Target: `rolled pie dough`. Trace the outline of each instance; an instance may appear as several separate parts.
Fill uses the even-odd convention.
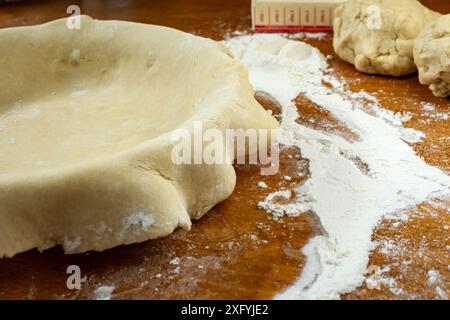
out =
[[[450,13],[440,18],[435,22],[424,28],[414,43],[414,59],[419,71],[419,79],[421,83],[430,87],[434,95],[441,97],[445,97],[450,96]]]
[[[441,15],[426,8],[418,0],[349,0],[335,9],[333,46],[335,51],[340,58],[354,65],[359,71],[371,74],[377,74],[399,76],[410,74],[417,71],[413,56],[413,42],[423,27],[437,19]]]
[[[279,125],[256,101],[245,68],[233,58],[228,50],[216,42],[164,27],[117,21],[99,21],[83,16],[80,30],[69,30],[64,19],[37,26],[2,29],[0,33],[0,257],[13,255],[34,248],[42,250],[61,243],[66,253],[78,253],[90,250],[104,250],[118,245],[138,242],[168,235],[178,227],[190,228],[192,219],[198,219],[216,204],[229,196],[235,185],[235,173],[232,165],[175,165],[171,159],[171,152],[175,142],[170,138],[173,130],[183,128],[192,132],[195,121],[203,121],[203,128],[232,129],[237,128],[272,129]]]

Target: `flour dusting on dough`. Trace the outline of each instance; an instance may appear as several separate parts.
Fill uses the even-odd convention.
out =
[[[70,252],[74,251],[77,248],[81,245],[81,237],[77,237],[73,239],[65,238],[64,243],[64,247],[65,251]]]
[[[124,228],[125,230],[129,229],[133,227],[138,227],[142,229],[140,230],[147,231],[149,227],[155,224],[155,219],[153,215],[149,214],[145,214],[141,212],[136,213],[125,218],[124,223]]]

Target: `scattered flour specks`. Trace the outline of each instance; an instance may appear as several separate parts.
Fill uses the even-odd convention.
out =
[[[450,112],[446,111],[447,112],[438,112],[436,111],[436,107],[434,104],[428,103],[422,103],[421,105],[423,112],[422,111],[422,116],[429,118],[425,120],[421,120],[421,122],[429,123],[433,120],[437,121],[441,120],[445,121],[449,119],[450,119]]]
[[[447,294],[445,290],[444,290],[440,287],[436,287],[436,294],[438,298],[443,300],[447,300],[449,299]]]
[[[284,216],[295,216],[303,212],[301,209],[300,211],[298,205],[289,203],[287,204],[280,204],[275,201],[278,199],[290,200],[292,193],[290,190],[283,190],[281,191],[277,191],[270,194],[266,196],[265,200],[258,203],[258,207],[263,210],[270,211],[275,219],[278,219]]]
[[[264,189],[268,188],[267,184],[265,182],[261,181],[259,181],[257,185],[259,185],[257,186]]]
[[[426,111],[430,112],[431,111],[435,111],[435,105],[434,105],[430,103],[423,103],[422,106],[423,110]]]
[[[112,298],[112,294],[115,289],[115,287],[113,286],[99,286],[101,287],[96,288],[94,292],[95,299],[98,300],[109,300]]]
[[[300,148],[303,157],[309,159],[311,176],[304,184],[295,190],[295,200],[278,203],[274,199],[292,197],[291,191],[275,191],[257,205],[277,217],[295,215],[309,210],[317,214],[323,234],[312,239],[302,250],[307,257],[303,273],[296,283],[275,298],[294,299],[314,299],[339,298],[341,294],[351,291],[363,283],[370,250],[373,246],[371,239],[372,231],[383,215],[399,211],[434,197],[449,197],[450,177],[437,168],[430,166],[417,156],[409,144],[423,139],[423,134],[412,129],[404,129],[401,124],[410,118],[410,114],[397,114],[382,108],[376,98],[366,92],[350,92],[344,80],[333,77],[328,69],[327,58],[318,50],[302,42],[289,40],[279,35],[258,34],[230,39],[224,43],[248,69],[250,80],[255,90],[266,92],[279,102],[282,108],[280,143],[287,146]],[[300,94],[328,111],[360,137],[357,141],[349,141],[336,134],[313,129],[302,125],[296,121],[300,114],[293,100]],[[370,280],[374,286],[376,280],[387,285],[393,292],[402,293],[392,280],[386,277],[385,270]],[[363,172],[351,159],[357,158],[367,165],[367,172]]]
[[[395,279],[385,274],[390,271],[390,267],[381,268],[377,266],[370,266],[367,271],[369,275],[365,281],[368,288],[371,289],[375,289],[380,290],[382,285],[383,286],[387,287],[390,291],[396,295],[403,294],[403,289],[397,287],[397,283]]]
[[[439,280],[440,276],[440,275],[437,271],[433,270],[429,270],[427,274],[427,280],[429,285],[433,285],[434,284]]]

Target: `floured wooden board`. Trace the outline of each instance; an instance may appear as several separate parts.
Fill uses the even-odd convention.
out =
[[[123,246],[100,253],[64,256],[59,248],[49,250],[41,254],[33,250],[10,259],[0,260],[0,299],[32,299],[99,298],[105,292],[115,299],[268,299],[291,285],[301,272],[306,259],[299,251],[311,237],[320,233],[314,217],[308,214],[275,222],[266,212],[258,209],[256,204],[268,194],[283,187],[292,188],[302,183],[309,175],[309,164],[297,149],[282,149],[280,172],[274,176],[261,177],[257,166],[245,165],[236,166],[238,179],[236,189],[230,198],[217,206],[201,220],[195,223],[190,232],[179,230],[167,238],[129,246]],[[446,200],[438,200],[433,202],[420,204],[409,213],[409,218],[404,221],[386,219],[380,222],[372,237],[375,244],[368,267],[368,282],[343,298],[348,299],[431,299],[442,298],[438,289],[450,296],[448,258],[450,217]],[[427,137],[411,146],[428,163],[450,173],[450,127],[449,123],[450,101],[433,96],[427,88],[419,84],[416,76],[395,79],[361,74],[351,66],[339,60],[333,53],[330,35],[321,40],[301,39],[321,50],[326,55],[334,55],[329,65],[335,69],[335,75],[344,77],[353,91],[364,90],[376,96],[384,108],[397,112],[409,112],[412,118],[403,125],[423,132]],[[91,0],[82,11],[99,19],[119,19],[167,25],[219,40],[229,35],[235,30],[246,31],[250,25],[250,4],[240,0],[202,2],[191,0],[180,5],[178,1],[163,1],[141,2],[142,8],[135,3],[123,6]],[[0,8],[0,27],[38,23],[64,16],[69,1],[47,1],[43,2],[27,2]],[[335,132],[352,139],[352,132],[326,111],[300,95],[296,102],[301,110],[300,123]],[[83,279],[81,290],[68,290],[66,285],[67,275],[66,270],[69,265],[80,266]],[[426,5],[442,12],[450,12],[450,5],[443,2],[435,4],[430,1]],[[273,102],[259,95],[259,102],[268,109],[277,110]],[[257,186],[262,180],[269,188]],[[283,176],[293,177],[288,182]]]

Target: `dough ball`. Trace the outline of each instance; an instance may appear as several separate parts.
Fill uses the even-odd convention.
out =
[[[440,14],[427,9],[416,0],[351,0],[336,8],[335,12],[333,45],[335,51],[341,59],[355,65],[356,69],[365,73],[398,76],[409,74],[417,70],[413,57],[413,41],[424,27],[438,18]]]
[[[450,14],[441,17],[435,22],[424,28],[414,43],[414,59],[419,71],[419,79],[422,84],[429,85],[435,96],[442,97],[450,96]]]

